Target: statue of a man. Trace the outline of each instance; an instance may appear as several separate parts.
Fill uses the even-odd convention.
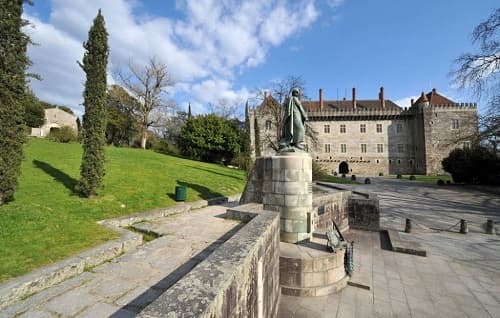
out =
[[[307,115],[300,101],[300,90],[297,88],[293,88],[290,95],[285,102],[284,106],[285,106],[284,118],[283,123],[284,123],[279,148],[279,152],[284,152],[303,151],[304,149],[302,144],[305,132],[305,121],[307,121]]]

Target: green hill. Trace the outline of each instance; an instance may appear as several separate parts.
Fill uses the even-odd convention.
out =
[[[178,182],[187,186],[187,201],[192,201],[242,192],[245,181],[244,172],[217,165],[193,161],[142,150],[110,147],[106,148],[106,174],[104,180],[104,187],[96,198],[88,199],[80,198],[74,189],[78,179],[81,159],[81,145],[56,143],[46,140],[32,139],[25,145],[25,154],[19,188],[15,196],[15,201],[0,207],[0,281],[26,273],[38,267],[60,260],[111,239],[116,238],[117,234],[95,223],[99,220],[116,217],[175,204],[173,193]]]

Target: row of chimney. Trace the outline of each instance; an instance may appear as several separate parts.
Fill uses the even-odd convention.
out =
[[[384,87],[380,87],[380,90],[378,98],[380,102],[381,107],[385,110],[386,106],[384,94]],[[356,89],[354,86],[352,89],[352,105],[353,109],[356,109],[357,107],[356,93]],[[319,98],[320,110],[323,110],[324,105],[323,94],[323,90],[321,87],[319,90]]]

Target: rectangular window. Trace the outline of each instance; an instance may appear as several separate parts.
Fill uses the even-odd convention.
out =
[[[346,133],[346,125],[342,124],[340,126],[340,133]]]
[[[324,133],[330,133],[330,125],[324,125]]]
[[[266,130],[271,130],[272,128],[272,124],[271,120],[266,120],[265,127]]]
[[[397,133],[401,133],[403,129],[403,128],[402,124],[398,123],[396,127],[396,129]]]
[[[383,144],[377,144],[377,152],[379,153],[383,153]]]
[[[469,149],[471,148],[471,144],[470,141],[464,141],[463,148],[464,149]]]
[[[360,124],[360,133],[366,133],[366,124]]]
[[[404,153],[404,144],[399,144],[398,143],[397,148],[398,153]]]
[[[378,133],[382,133],[382,124],[376,124],[376,132]]]
[[[330,144],[326,144],[324,145],[325,153],[330,153],[331,149],[331,145]]]
[[[346,153],[347,151],[346,144],[342,144],[340,145],[341,147],[341,151],[342,153]]]
[[[362,153],[366,153],[367,151],[367,145],[365,144],[361,144],[361,151]]]
[[[452,129],[458,129],[459,127],[459,120],[457,119],[453,119],[452,122]]]

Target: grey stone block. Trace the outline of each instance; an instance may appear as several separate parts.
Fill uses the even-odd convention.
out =
[[[281,194],[270,193],[266,193],[263,198],[263,204],[268,205],[272,205],[283,206],[285,203],[285,195]]]
[[[280,227],[281,231],[288,232],[307,232],[308,224],[306,219],[289,219],[281,218],[280,221]]]

